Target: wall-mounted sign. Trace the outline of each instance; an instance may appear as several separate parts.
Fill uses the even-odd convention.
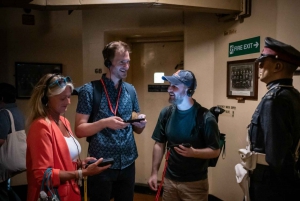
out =
[[[260,36],[256,37],[243,40],[230,43],[229,44],[229,57],[231,57],[248,54],[260,52]]]
[[[148,85],[148,92],[167,92],[169,85]]]

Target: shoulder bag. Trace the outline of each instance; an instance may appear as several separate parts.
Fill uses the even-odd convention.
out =
[[[27,150],[26,135],[25,130],[16,131],[15,128],[14,120],[12,114],[9,110],[5,110],[9,113],[11,124],[11,129],[12,133],[8,134],[7,137],[6,141],[4,143],[0,148],[0,162],[8,171],[13,172],[21,172],[25,170],[26,170],[26,148]]]

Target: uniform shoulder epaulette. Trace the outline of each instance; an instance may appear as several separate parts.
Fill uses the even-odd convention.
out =
[[[283,89],[291,88],[295,88],[291,85],[279,85],[273,88],[267,92],[266,96],[272,97],[276,97]]]
[[[277,86],[273,88],[267,92],[265,96],[268,97],[273,97],[277,96],[278,92],[282,89],[280,86]]]

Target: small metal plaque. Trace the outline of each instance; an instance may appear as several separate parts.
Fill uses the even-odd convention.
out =
[[[148,92],[167,92],[169,85],[148,85]]]

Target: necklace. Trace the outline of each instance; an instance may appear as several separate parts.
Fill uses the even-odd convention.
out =
[[[55,120],[53,117],[53,121],[58,125],[59,125],[59,121],[61,120]]]
[[[76,142],[74,137],[71,133],[67,127],[62,120],[62,124],[71,138],[72,138],[73,141],[76,146],[78,154],[78,156],[79,164],[82,165],[82,162],[80,156],[79,148],[77,143]],[[58,122],[60,120],[59,118]],[[79,181],[81,181],[80,179]],[[80,185],[80,182],[79,183]]]

